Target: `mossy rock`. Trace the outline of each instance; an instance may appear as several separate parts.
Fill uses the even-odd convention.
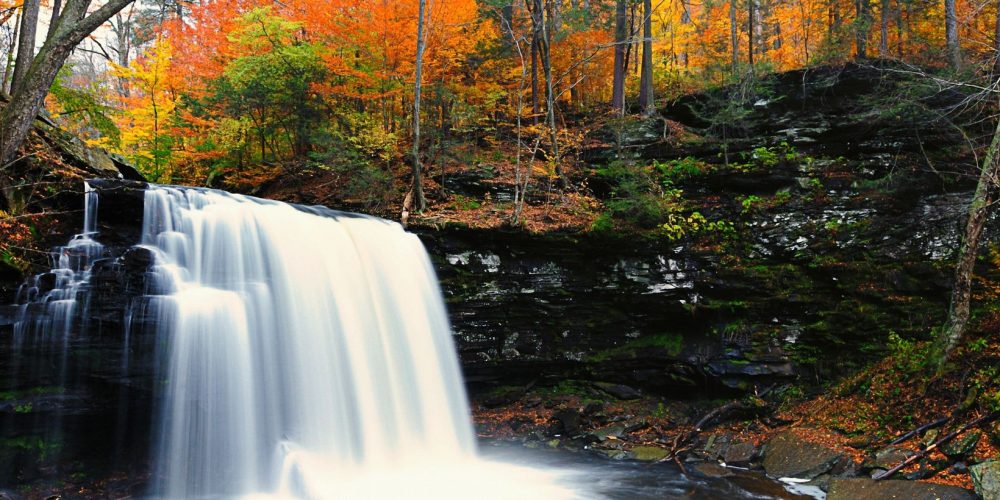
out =
[[[970,468],[970,472],[976,492],[986,500],[993,500],[1000,499],[1000,459],[994,459],[974,465]]]
[[[668,450],[653,446],[638,446],[630,449],[631,457],[636,460],[651,462],[658,461],[666,458],[669,454]]]
[[[958,437],[944,445],[941,451],[950,458],[959,459],[968,456],[975,448],[982,437],[982,433],[978,430],[974,430]]]

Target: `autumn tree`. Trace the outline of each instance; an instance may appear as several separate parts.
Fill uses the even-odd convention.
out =
[[[11,85],[12,93],[16,91],[17,87],[22,83],[34,57],[36,38],[36,33],[38,25],[40,6],[40,0],[26,0],[22,3],[19,33],[17,47],[17,56],[15,61]]]
[[[407,201],[404,205],[404,210],[408,210],[412,207],[418,212],[425,210],[427,204],[424,193],[421,180],[420,143],[420,113],[422,66],[425,47],[424,29],[426,4],[425,0],[419,0],[419,11],[417,25],[417,37],[415,69],[413,125],[412,178],[411,192],[407,195]]]
[[[996,119],[997,125],[985,155],[980,165],[976,188],[970,201],[964,230],[961,235],[961,242],[956,261],[949,312],[947,321],[938,338],[938,351],[936,355],[939,367],[946,361],[951,353],[960,343],[966,332],[971,316],[972,286],[975,266],[983,233],[1000,188],[1000,119]]]
[[[167,127],[176,113],[179,83],[171,69],[172,46],[169,40],[160,39],[134,64],[128,67],[115,65],[114,76],[130,83],[129,91],[121,97],[121,103],[129,109],[129,113],[121,121],[121,150],[151,181],[170,183],[174,179],[169,165],[173,142]]]
[[[10,100],[0,113],[0,168],[5,168],[16,160],[18,152],[43,104],[46,96],[59,71],[76,46],[87,36],[102,25],[113,15],[132,2],[132,0],[110,0],[99,8],[88,14],[90,0],[68,0],[63,6],[54,28],[50,30],[42,47],[25,69],[22,77],[13,88]],[[7,177],[0,172],[0,197],[5,207],[8,203],[12,194]]]

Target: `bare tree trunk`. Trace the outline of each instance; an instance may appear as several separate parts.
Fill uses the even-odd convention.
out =
[[[755,0],[747,0],[748,8],[748,28],[747,32],[748,36],[748,62],[751,72],[753,71],[755,50],[754,45],[755,35],[755,19],[756,15],[755,10]]]
[[[639,98],[639,104],[643,114],[650,116],[655,113],[654,92],[653,86],[652,37],[651,16],[652,18],[652,7],[651,0],[644,0],[643,7],[643,30],[642,57]]]
[[[736,0],[730,0],[729,5],[730,34],[731,48],[731,54],[732,58],[731,63],[734,78],[738,74],[739,68],[739,48],[737,10]]]
[[[1000,180],[1000,120],[982,164],[976,190],[970,204],[966,226],[956,263],[955,274],[948,320],[939,337],[938,366],[942,366],[954,348],[958,345],[965,333],[970,317],[970,306],[972,291],[972,280],[982,232],[988,220],[991,207],[996,201],[997,185]]]
[[[11,87],[13,93],[22,82],[25,75],[31,65],[34,55],[40,4],[40,0],[25,0],[23,4],[22,11],[21,23],[16,62],[15,62],[12,82]]]
[[[549,128],[552,154],[550,159],[554,162],[555,174],[559,182],[563,181],[559,159],[559,151],[557,129],[555,117],[555,102],[554,85],[551,65],[550,48],[550,31],[552,11],[545,9],[541,0],[533,0],[534,6],[531,11],[533,30],[533,37],[537,42],[537,53],[542,66],[545,83],[546,117],[546,123]]]
[[[811,25],[811,21],[805,21],[803,27],[803,65],[809,64],[810,55],[809,50]],[[807,19],[805,2],[800,1],[799,4],[800,15],[802,19]]]
[[[9,94],[12,92],[12,74],[16,51],[16,41],[19,37],[21,10],[18,8],[14,26],[14,33],[12,33],[10,50],[8,51],[3,74],[3,81],[2,83],[3,91]]]
[[[682,11],[680,22],[681,26],[690,24],[693,21],[690,13],[691,7],[691,0],[681,0]],[[687,67],[689,59],[688,48],[688,43],[686,39],[680,55],[680,62],[682,66]]]
[[[880,7],[880,32],[879,55],[884,58],[889,56],[888,34],[890,9],[890,0],[881,0]]]
[[[534,124],[538,124],[538,116],[540,115],[539,82],[538,75],[539,53],[539,48],[541,32],[541,26],[536,22],[535,12],[541,10],[541,0],[526,0],[526,5],[531,16],[532,22],[531,57],[531,78],[532,120]]]
[[[612,97],[612,107],[621,114],[623,115],[625,106],[624,91],[624,86],[627,51],[626,52],[627,36],[627,6],[625,0],[616,0],[615,21],[614,46],[613,88]]]
[[[759,57],[764,55],[767,51],[765,27],[765,11],[766,5],[760,0],[749,0],[752,7],[752,12],[754,27],[755,48]]]
[[[870,0],[855,0],[856,15],[855,26],[856,58],[861,59],[865,59],[868,57],[867,52],[867,46],[869,30],[871,25],[871,9]]]
[[[960,69],[962,61],[958,30],[956,0],[944,0],[945,18],[946,46],[949,63],[952,69],[956,70]]]
[[[49,27],[47,32],[46,37],[47,38],[51,37],[56,27],[59,17],[61,10],[62,0],[53,0]]]
[[[413,179],[409,198],[415,211],[419,213],[426,209],[426,199],[423,191],[420,156],[420,118],[422,67],[422,61],[425,48],[425,41],[424,37],[426,0],[419,0],[418,14],[417,45],[415,68],[415,84],[414,88],[413,125],[412,170]],[[404,211],[411,207],[404,207]]]

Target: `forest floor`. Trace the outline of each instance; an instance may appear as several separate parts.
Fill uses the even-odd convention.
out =
[[[786,386],[760,396],[750,395],[731,400],[679,399],[615,390],[629,399],[619,399],[586,382],[567,381],[556,387],[530,388],[512,398],[500,391],[473,396],[473,413],[480,437],[521,442],[531,447],[547,447],[594,452],[618,459],[667,460],[677,451],[681,461],[725,461],[717,443],[750,443],[755,449],[753,460],[743,465],[758,467],[762,445],[775,436],[791,429],[804,442],[813,443],[846,457],[855,474],[867,476],[885,470],[926,447],[929,443],[971,422],[1000,410],[1000,379],[996,376],[1000,361],[1000,313],[995,310],[980,320],[965,347],[957,351],[945,370],[936,376],[925,366],[926,344],[901,343],[888,357],[855,374],[824,387]],[[994,421],[965,432],[898,472],[893,479],[906,478],[972,489],[968,465],[1000,456],[1000,422]],[[739,406],[704,424],[691,443],[678,450],[677,439],[694,431],[695,423],[715,409],[735,403]],[[893,441],[922,426],[949,417],[942,426],[918,433],[895,445]]]

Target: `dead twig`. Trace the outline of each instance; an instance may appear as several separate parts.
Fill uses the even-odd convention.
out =
[[[877,475],[872,478],[875,480],[887,479],[902,469],[925,456],[942,445],[950,441],[959,435],[973,428],[1000,418],[1000,412],[994,412],[978,418],[962,426],[934,442],[926,448],[908,458],[899,464],[885,472]]]
[[[899,444],[906,441],[913,436],[934,428],[942,426],[951,420],[951,417],[944,417],[921,426],[906,433],[889,443],[890,446]]]

